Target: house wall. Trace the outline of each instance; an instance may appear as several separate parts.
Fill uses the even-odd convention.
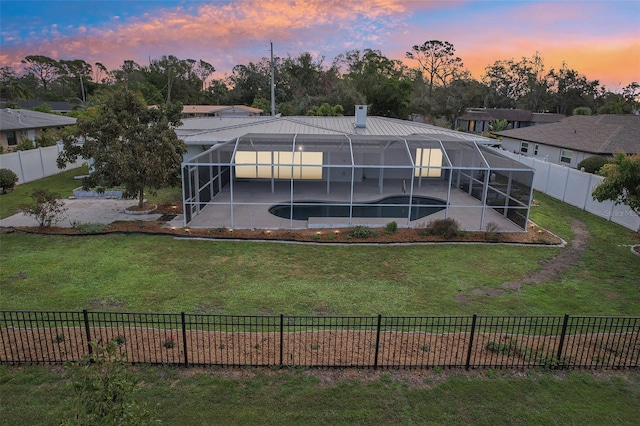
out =
[[[11,152],[16,150],[16,146],[21,143],[24,139],[30,139],[34,141],[36,137],[40,136],[42,132],[42,129],[28,129],[24,130],[15,130],[16,140],[16,145],[9,146],[8,144],[7,131],[0,132],[0,144],[3,148],[5,152]]]
[[[521,151],[523,141],[520,140],[503,137],[502,142],[502,147],[507,151],[529,157],[568,167],[577,168],[577,165],[585,158],[593,156],[595,154],[572,150],[571,160],[569,164],[561,161],[562,148],[533,142],[528,142],[528,149],[526,153]],[[536,152],[536,145],[538,146],[537,153]]]

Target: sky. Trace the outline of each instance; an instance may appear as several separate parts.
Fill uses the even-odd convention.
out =
[[[354,49],[376,49],[388,58],[402,60],[410,66],[417,65],[405,59],[405,52],[429,40],[449,41],[474,78],[481,79],[486,67],[500,60],[530,58],[537,53],[542,57],[546,70],[566,65],[616,93],[633,81],[640,82],[640,0],[604,1],[524,1],[338,0],[219,0],[213,1],[157,0],[0,0],[0,65],[20,70],[20,61],[29,55],[43,55],[56,59],[82,59],[91,64],[101,62],[109,69],[119,68],[125,60],[133,60],[141,65],[149,65],[149,60],[172,54],[181,59],[203,60],[215,66],[217,79],[230,74],[234,65],[260,61],[264,57],[269,57],[271,41],[276,56],[287,57],[309,52],[329,64],[338,55]]]

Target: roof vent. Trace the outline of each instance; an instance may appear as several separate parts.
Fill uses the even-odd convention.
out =
[[[357,105],[355,106],[356,128],[366,128],[366,127],[367,105]]]

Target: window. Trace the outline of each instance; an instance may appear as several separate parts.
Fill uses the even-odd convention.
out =
[[[7,131],[6,134],[7,142],[8,146],[13,146],[17,145],[17,142],[16,135],[15,131]]]
[[[312,179],[317,180],[322,179],[323,152],[281,152],[277,151],[273,152],[269,151],[237,151],[235,161],[235,173],[237,178],[253,178],[268,179],[272,178],[279,179]]]
[[[537,144],[535,144],[534,147],[534,156],[537,156],[538,154],[539,149],[539,145]]]
[[[560,162],[568,164],[570,164],[572,160],[573,152],[574,151],[562,149],[564,150],[561,150],[560,158]]]
[[[441,177],[441,171],[443,156],[442,150],[435,148],[436,149],[427,148],[423,149],[418,147],[416,150],[416,155],[414,176],[419,177]]]
[[[528,152],[529,144],[524,142],[521,143],[520,152],[523,154],[527,154]]]

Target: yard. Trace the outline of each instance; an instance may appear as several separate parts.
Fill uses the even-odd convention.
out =
[[[493,244],[489,245],[334,246],[252,242],[178,240],[168,236],[128,235],[69,236],[1,234],[0,309],[41,310],[76,309],[157,312],[194,312],[236,314],[407,315],[504,314],[551,314],[640,316],[640,259],[632,254],[629,245],[640,243],[639,235],[538,193],[530,219],[570,242],[580,242],[574,256],[563,256],[567,249]],[[640,382],[637,373],[558,374],[485,370],[467,374],[445,371],[412,372],[341,370],[276,371],[256,369],[180,369],[138,367],[134,370],[145,382],[139,399],[159,408],[159,416],[167,424],[245,423],[258,424],[386,423],[521,424],[537,423],[634,424],[639,415]],[[0,418],[9,424],[58,424],[70,392],[60,368],[0,367]],[[553,273],[544,275],[554,258],[567,263]],[[7,216],[6,199],[2,196],[2,216]],[[537,275],[536,283],[526,280]]]

